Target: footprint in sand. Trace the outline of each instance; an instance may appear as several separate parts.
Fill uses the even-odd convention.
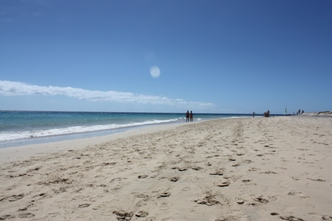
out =
[[[303,199],[307,198],[311,198],[308,196],[303,194],[299,191],[295,191],[291,190],[292,191],[288,192],[288,195],[293,196],[297,196],[301,198],[305,198]]]
[[[138,179],[144,179],[148,177],[148,175],[140,175],[139,174]]]
[[[248,171],[249,172],[251,172],[259,170],[258,168],[252,167],[253,168],[249,168]]]
[[[282,220],[295,221],[305,221],[302,219],[297,217],[291,216],[279,216]]]
[[[21,207],[19,210],[18,208],[19,213],[21,211],[25,211],[30,207],[34,205],[32,202],[30,203],[24,207]],[[1,219],[0,218],[0,220],[1,220]]]
[[[139,211],[134,215],[137,217],[144,217],[148,216],[148,212],[144,211]]]
[[[230,182],[228,181],[223,181],[216,184],[216,185],[220,187],[226,187],[230,185]]]
[[[14,195],[7,197],[7,198],[10,202],[12,202],[22,199],[24,196],[24,194],[20,194],[18,195]],[[0,200],[1,201],[5,199],[7,199],[5,198],[1,199]]]
[[[190,169],[197,171],[204,169],[203,168],[198,166],[194,166]]]
[[[116,178],[112,178],[114,179],[110,180],[110,184],[111,183],[118,181],[118,182],[122,180],[122,178],[120,177]]]
[[[39,193],[41,194],[34,195],[33,198],[37,197],[41,197],[46,195],[46,193]]]
[[[181,191],[190,191],[192,189],[188,186],[187,186],[183,188],[182,187]]]
[[[168,192],[163,192],[159,194],[158,198],[169,197],[171,194]]]
[[[54,193],[59,194],[65,192],[66,192],[66,188],[65,187],[61,187],[58,189],[53,189]],[[76,191],[78,192],[82,190],[82,188],[78,190]]]
[[[176,169],[181,172],[185,171],[188,169],[185,167],[172,167],[172,169]]]
[[[35,171],[37,171],[41,169],[43,167],[40,166],[38,167],[36,167],[32,169],[30,169],[26,172],[29,173]]]
[[[147,204],[147,200],[146,199],[142,199],[138,201],[135,205],[137,207],[142,207],[146,205]]]
[[[269,201],[275,201],[280,197],[278,195],[274,195],[272,196],[268,196]]]
[[[266,171],[264,172],[259,173],[261,174],[278,174],[276,172],[272,171]]]
[[[217,175],[222,176],[223,174],[223,170],[216,170],[215,172],[211,172],[210,175]]]
[[[213,197],[215,196],[208,196],[206,197],[201,200],[194,200],[194,202],[198,203],[196,204],[201,204],[209,206],[211,206],[219,204],[220,202]]]
[[[243,204],[245,202],[243,198],[238,197],[237,196],[236,201],[238,204]]]
[[[20,218],[32,218],[36,216],[32,213],[22,213],[17,216]]]
[[[310,180],[317,182],[326,182],[326,180],[321,179],[317,179],[307,178]]]
[[[172,182],[176,182],[181,178],[177,177],[171,177],[169,180]]]
[[[300,178],[292,176],[290,178],[296,181],[299,181],[300,179]]]
[[[322,218],[322,220],[332,221],[332,216],[326,215],[325,214]]]
[[[182,172],[187,170],[187,168],[185,167],[178,167],[178,171]]]
[[[12,215],[2,215],[1,217],[0,215],[0,220],[12,219],[16,217]]]
[[[253,199],[255,201],[260,203],[265,204],[269,202],[268,200],[263,198],[264,197],[257,197]]]
[[[116,215],[118,220],[131,220],[132,216],[133,216],[133,212],[127,212],[123,210],[119,210],[121,211],[113,211],[113,215],[114,214]]]
[[[240,219],[237,217],[232,216],[228,216],[226,217],[222,217],[215,220],[216,221],[236,221]]]
[[[80,208],[85,208],[90,206],[92,204],[86,204],[88,203],[84,204],[81,204],[77,207]]]
[[[150,197],[148,195],[144,194],[136,194],[135,197],[140,198],[147,199]]]
[[[105,162],[100,165],[104,166],[114,165],[117,163],[115,162]]]

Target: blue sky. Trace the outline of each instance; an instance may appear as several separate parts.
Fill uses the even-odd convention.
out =
[[[328,0],[136,0],[120,0],[0,0],[0,110],[120,111],[169,112],[182,112],[187,111],[213,113],[262,113],[268,109],[273,113],[282,113],[287,105],[289,114],[301,109],[309,112],[327,110],[332,110],[332,1]]]

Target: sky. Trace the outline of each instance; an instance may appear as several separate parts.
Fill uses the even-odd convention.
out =
[[[262,113],[268,110],[273,114],[283,114],[287,106],[287,113],[293,113],[299,109],[309,112],[332,110],[332,1],[328,0],[128,0],[0,0],[0,110],[90,111],[143,112],[184,112],[188,110],[198,113]]]

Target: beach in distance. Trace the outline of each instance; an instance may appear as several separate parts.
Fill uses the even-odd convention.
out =
[[[193,123],[169,124],[150,127],[141,127],[119,133],[103,136],[28,145],[17,147],[0,148],[0,220],[53,220],[57,221],[70,220],[134,220],[149,221],[194,220],[225,221],[268,220],[311,221],[332,220],[332,118],[325,111],[322,117],[313,117],[317,115],[298,116],[254,117],[205,120]]]

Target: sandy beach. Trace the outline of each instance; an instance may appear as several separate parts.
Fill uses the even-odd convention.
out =
[[[0,220],[140,220],[144,221],[197,220],[225,221],[238,220],[332,220],[332,117],[323,117],[290,116],[285,117],[226,119],[140,129],[110,136],[0,149]]]

